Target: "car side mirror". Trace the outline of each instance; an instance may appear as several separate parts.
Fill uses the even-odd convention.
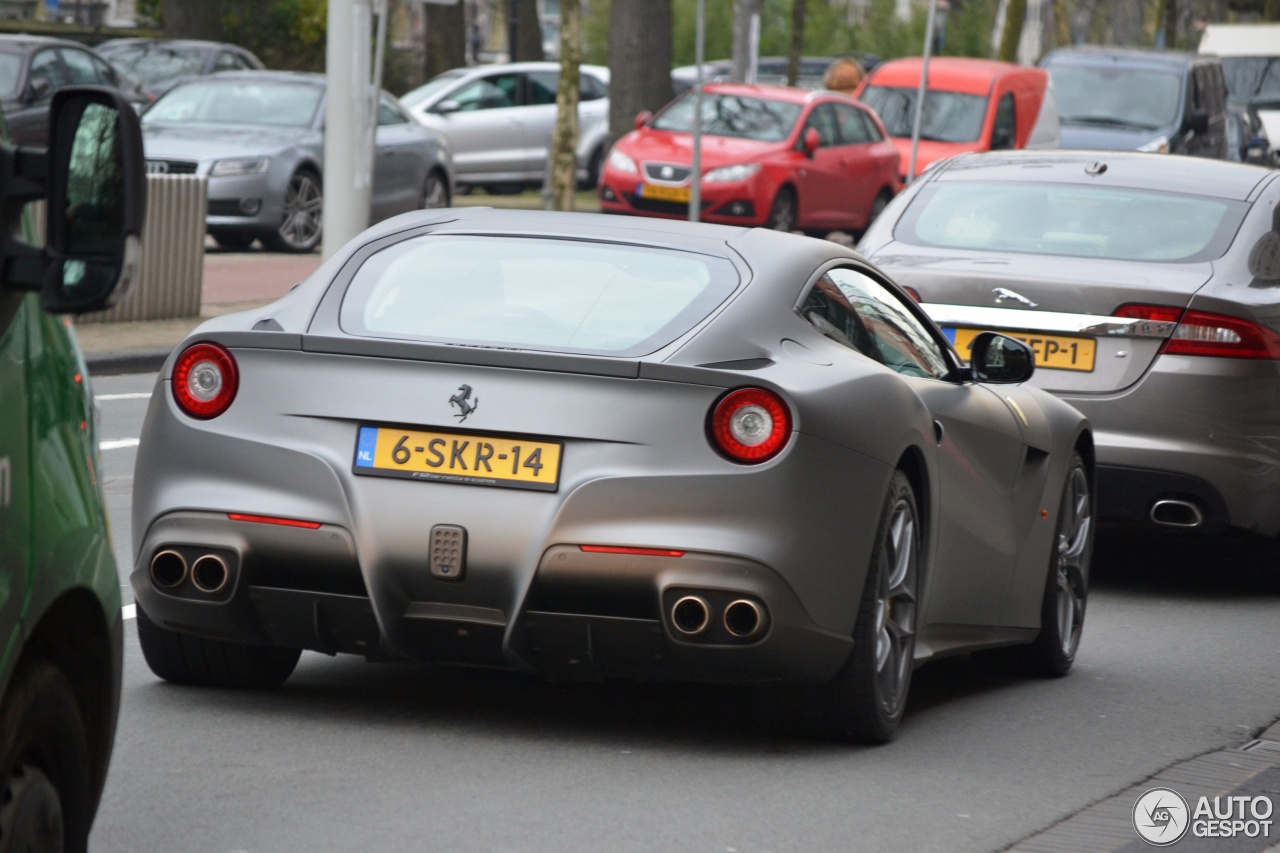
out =
[[[820,146],[821,140],[818,132],[815,128],[811,127],[805,131],[803,139],[803,144],[806,155],[811,158]]]
[[[446,115],[461,111],[462,106],[458,101],[451,99],[447,99],[436,104],[430,111],[437,114]]]
[[[648,124],[652,116],[652,111],[645,110],[637,114],[634,125],[635,129],[638,130],[644,129]]]
[[[976,335],[971,344],[970,377],[977,382],[1000,384],[1015,384],[1027,381],[1034,373],[1034,353],[1026,344],[1013,338],[993,332],[983,332]]]
[[[141,130],[137,114],[117,90],[101,87],[65,87],[54,94],[50,108],[48,150],[19,148],[0,142],[1,215],[0,262],[6,271],[3,287],[41,291],[43,308],[52,313],[84,312],[109,307],[127,293],[137,275],[146,196]],[[46,200],[45,244],[39,247],[20,241],[22,212],[27,202]]]
[[[45,99],[53,92],[53,87],[51,81],[45,78],[37,78],[30,83],[24,93],[23,99],[24,103],[29,104],[36,103]]]
[[[1209,117],[1207,112],[1203,110],[1194,110],[1187,119],[1184,128],[1197,134],[1204,134],[1208,132],[1209,124]]]

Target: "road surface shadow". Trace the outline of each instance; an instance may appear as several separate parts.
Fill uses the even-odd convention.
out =
[[[1090,580],[1094,589],[1135,594],[1152,594],[1164,597],[1226,599],[1280,596],[1280,550],[1275,543],[1257,538],[1238,536],[1209,537],[1102,528],[1097,536]]]

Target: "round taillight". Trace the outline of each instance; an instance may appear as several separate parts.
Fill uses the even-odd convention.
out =
[[[758,388],[746,388],[733,391],[722,398],[713,409],[711,419],[711,434],[716,447],[732,460],[747,463],[759,463],[776,456],[787,443],[791,430],[791,415],[786,403],[776,393]]]
[[[219,345],[205,342],[193,345],[184,350],[177,359],[172,378],[172,391],[179,408],[192,417],[202,419],[214,418],[226,411],[235,398],[238,387],[238,368],[231,353]]]

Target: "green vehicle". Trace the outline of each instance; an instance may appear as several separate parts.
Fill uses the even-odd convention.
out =
[[[0,851],[84,851],[107,773],[120,699],[122,648],[121,596],[100,482],[93,407],[83,360],[68,321],[59,315],[106,308],[120,297],[135,277],[145,202],[141,136],[135,112],[115,90],[74,86],[56,93],[50,110],[49,150],[17,148],[0,141]],[[36,240],[28,202],[46,201],[45,240]]]

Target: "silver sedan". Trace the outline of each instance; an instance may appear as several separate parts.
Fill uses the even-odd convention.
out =
[[[172,89],[143,116],[144,146],[149,173],[194,174],[208,176],[208,232],[225,248],[246,248],[256,237],[271,251],[310,252],[320,243],[322,232],[325,77],[317,74],[263,71],[222,74],[189,82]],[[452,160],[448,145],[439,135],[415,123],[393,97],[383,93],[379,106],[370,222],[415,209],[448,207],[452,194]]]

